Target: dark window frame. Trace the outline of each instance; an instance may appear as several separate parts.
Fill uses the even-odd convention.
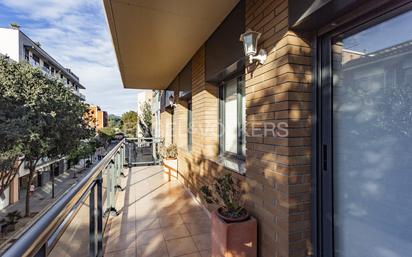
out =
[[[245,96],[245,83],[243,75],[239,75],[232,78],[222,82],[219,88],[219,133],[220,137],[219,144],[219,152],[221,157],[233,158],[244,161],[246,157],[242,150],[243,146],[247,143],[243,141],[244,125],[242,120],[243,114],[246,110],[243,110],[242,105],[242,100]],[[225,122],[225,102],[226,86],[228,81],[231,81],[235,79],[237,80],[237,111],[238,115],[237,120],[237,152],[236,154],[229,152],[225,150],[225,128],[224,130]]]
[[[333,133],[333,103],[332,66],[333,62],[332,57],[332,42],[337,37],[349,36],[385,21],[412,10],[412,2],[404,1],[389,8],[378,9],[359,18],[348,22],[332,31],[330,31],[326,34],[319,34],[312,44],[316,47],[317,51],[314,57],[316,77],[313,86],[313,109],[315,110],[313,122],[313,147],[314,151],[312,163],[313,189],[313,212],[312,210],[313,230],[312,237],[314,249],[314,256],[323,257],[334,257],[334,235],[333,168],[333,151],[333,143],[332,139]]]
[[[39,65],[40,63],[40,59],[37,55],[33,54],[32,57],[33,60],[35,64]]]

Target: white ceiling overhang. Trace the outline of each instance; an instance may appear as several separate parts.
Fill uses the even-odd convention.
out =
[[[119,67],[123,82],[125,88],[150,89],[165,89],[188,62],[240,0],[104,0],[105,9],[117,57]]]

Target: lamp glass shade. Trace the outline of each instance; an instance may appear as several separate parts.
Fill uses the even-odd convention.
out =
[[[261,33],[248,30],[248,31],[241,35],[240,40],[241,41],[243,42],[244,46],[244,51],[246,56],[253,56],[257,54],[257,44],[259,39],[261,35]]]

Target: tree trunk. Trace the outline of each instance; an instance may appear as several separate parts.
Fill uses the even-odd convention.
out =
[[[29,161],[29,177],[26,192],[25,209],[25,216],[28,217],[30,216],[30,189],[32,181],[33,176],[35,171],[35,165],[33,161]]]

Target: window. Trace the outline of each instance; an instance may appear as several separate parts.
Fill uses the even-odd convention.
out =
[[[322,186],[322,227],[321,231],[323,240],[322,245],[325,256],[346,257],[361,256],[365,257],[386,256],[410,256],[412,249],[412,233],[411,216],[412,202],[410,198],[412,179],[411,173],[412,163],[411,155],[412,147],[412,78],[410,70],[412,69],[412,34],[408,33],[412,19],[412,10],[396,17],[363,30],[349,31],[332,38],[325,38],[321,44],[329,48],[327,52],[332,58],[325,57],[322,68],[329,76],[322,80],[322,117],[329,117],[322,120],[322,172],[318,172]]]
[[[191,151],[192,149],[192,103],[190,100],[188,103],[188,115],[187,130],[188,136],[187,140],[188,144],[188,150]]]
[[[243,160],[245,156],[245,135],[244,130],[246,121],[245,116],[244,83],[242,77],[238,77],[223,84],[220,90],[220,97],[221,101],[220,108],[220,149],[221,155],[236,157]]]
[[[39,65],[40,64],[40,60],[38,56],[34,54],[33,55],[32,57],[35,65]]]
[[[29,52],[26,48],[25,51],[25,60],[28,61],[30,60],[30,57]]]

